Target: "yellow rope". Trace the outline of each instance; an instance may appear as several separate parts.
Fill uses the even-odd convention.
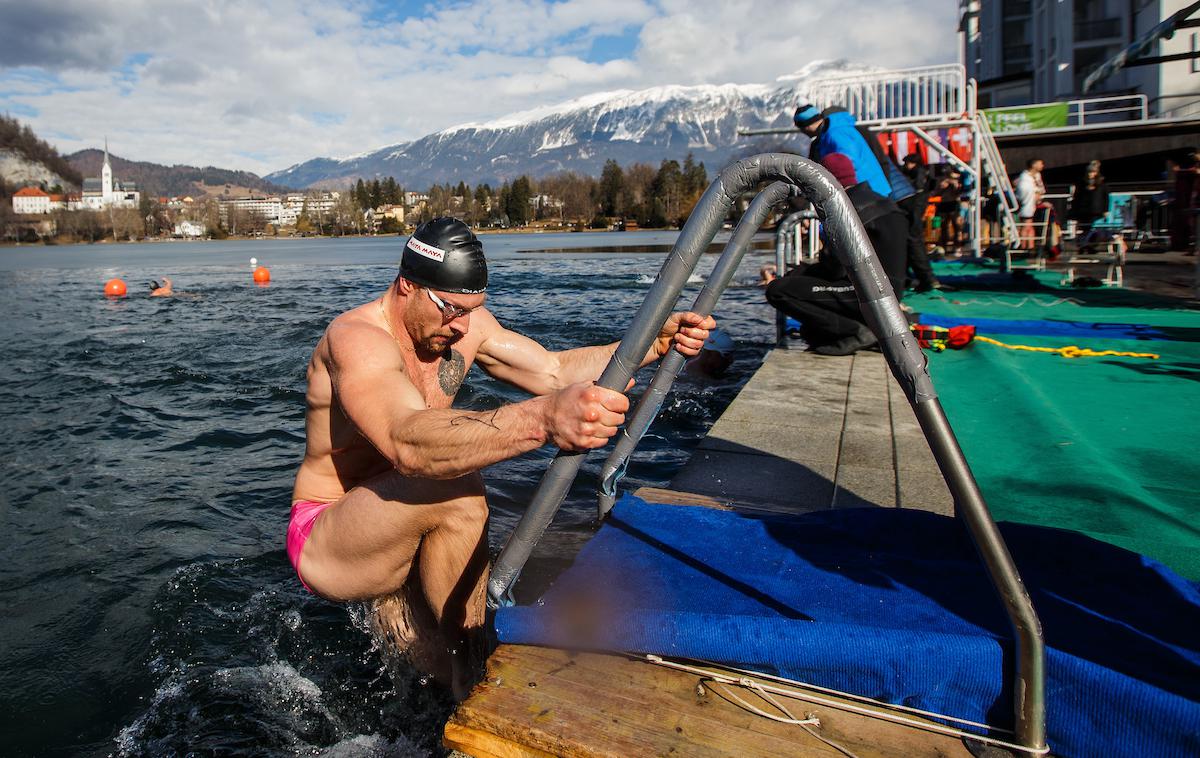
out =
[[[976,335],[975,341],[996,345],[1008,349],[1047,353],[1055,353],[1067,358],[1113,356],[1152,359],[1159,359],[1160,355],[1152,353],[1143,353],[1116,351],[1111,350],[1097,351],[1072,345],[1059,348],[1043,347],[1023,345],[1010,345],[987,337]]]

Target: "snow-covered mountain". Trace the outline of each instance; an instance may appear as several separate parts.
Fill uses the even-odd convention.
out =
[[[738,128],[790,127],[792,111],[806,95],[807,82],[816,77],[864,70],[841,61],[819,61],[770,84],[671,86],[598,93],[557,105],[516,113],[488,123],[466,124],[439,131],[416,140],[341,159],[316,158],[264,177],[268,181],[292,187],[343,186],[359,178],[394,177],[405,187],[424,189],[435,183],[499,184],[524,174],[538,177],[566,170],[598,176],[606,160],[615,159],[622,167],[638,160],[656,166],[664,159],[682,160],[689,152],[713,171],[743,154],[790,145],[794,150],[803,146],[800,136],[740,137]]]

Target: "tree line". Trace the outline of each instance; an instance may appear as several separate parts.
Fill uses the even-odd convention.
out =
[[[426,192],[427,200],[407,206],[409,224],[418,224],[436,216],[454,215],[474,226],[521,226],[537,221],[557,221],[564,226],[606,228],[615,220],[633,221],[644,227],[681,226],[708,185],[707,169],[689,153],[682,164],[675,160],[663,160],[657,169],[646,163],[634,163],[622,168],[614,159],[606,162],[599,178],[568,171],[537,179],[524,175],[495,187],[485,183],[473,188],[461,181],[457,184],[435,184]],[[348,194],[361,211],[404,203],[405,191],[392,176],[365,181],[360,178]]]
[[[537,179],[524,175],[495,187],[485,182],[472,188],[464,182],[433,185],[419,203],[405,204],[405,190],[393,177],[359,180],[329,208],[319,211],[309,210],[307,200],[295,227],[297,233],[335,236],[370,232],[398,233],[437,216],[456,216],[476,227],[521,227],[539,221],[566,228],[608,228],[619,221],[652,228],[681,227],[709,183],[706,168],[689,154],[683,162],[663,160],[657,168],[641,162],[622,167],[614,159],[606,162],[599,178],[568,171]],[[279,232],[258,214],[231,206],[222,211],[215,198],[203,198],[185,210],[175,211],[162,206],[153,194],[144,192],[138,209],[115,209],[108,213],[59,210],[50,215],[60,236],[91,241],[107,238],[132,239],[170,234],[177,223],[185,219],[205,224],[208,235],[217,238]],[[11,202],[5,201],[0,209],[0,225],[10,239],[36,239],[28,227],[13,224]],[[404,222],[379,215],[370,223],[365,212],[391,205],[406,207]]]

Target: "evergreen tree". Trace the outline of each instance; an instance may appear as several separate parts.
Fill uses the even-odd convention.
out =
[[[479,207],[480,214],[485,214],[489,212],[491,207],[491,195],[490,190],[486,184],[478,186],[475,190],[474,195],[475,202]]]
[[[498,194],[498,201],[495,207],[497,211],[493,216],[501,219],[507,223],[512,223],[509,213],[510,193],[511,195],[510,187],[506,181],[501,187]]]
[[[531,184],[527,176],[521,175],[510,187],[506,209],[510,222],[514,225],[524,225],[530,220],[530,213]]]
[[[380,180],[377,178],[370,183],[368,194],[368,200],[369,204],[366,208],[374,209],[383,204],[383,200]]]
[[[354,200],[360,208],[365,209],[368,207],[369,199],[368,193],[362,178],[359,178],[351,193]]]
[[[397,183],[394,177],[389,176],[384,179],[382,190],[383,199],[383,203],[395,205],[400,203],[401,199]]]
[[[656,203],[661,201],[663,205],[662,211],[666,220],[671,223],[675,222],[683,209],[681,205],[683,175],[677,161],[671,160],[663,160],[652,186],[652,195]],[[659,209],[656,204],[654,211],[656,215]],[[656,227],[662,224],[651,224]]]
[[[645,223],[651,227],[664,227],[668,225],[668,221],[664,201],[659,197],[655,197],[652,203],[650,212]]]
[[[693,156],[690,152],[686,157],[682,170],[685,194],[689,196],[702,193],[708,186],[707,173],[703,162],[696,164]]]
[[[625,185],[624,174],[619,164],[613,159],[608,159],[603,167],[598,188],[600,209],[603,215],[612,216],[621,215],[625,210],[621,201]]]

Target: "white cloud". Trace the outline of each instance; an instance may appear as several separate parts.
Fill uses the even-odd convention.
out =
[[[417,137],[459,123],[485,121],[605,90],[679,83],[767,82],[820,57],[899,67],[950,60],[954,54],[954,10],[942,0],[901,3],[880,0],[719,2],[715,0],[566,0],[470,0],[443,7],[430,5],[409,18],[393,21],[365,0],[289,1],[182,0],[167,5],[141,0],[57,0],[53,4],[0,0],[0,104],[65,151],[98,146],[106,134],[115,153],[133,159],[239,168],[265,173],[316,156],[344,155]],[[637,34],[632,53],[612,60],[589,60],[593,41]]]

